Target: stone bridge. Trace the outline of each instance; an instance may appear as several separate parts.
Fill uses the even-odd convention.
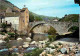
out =
[[[62,35],[63,33],[67,33],[69,29],[73,26],[75,26],[79,27],[79,23],[77,22],[61,22],[49,21],[39,21],[35,22],[31,22],[29,23],[30,29],[29,27],[30,31],[37,26],[43,24],[47,24],[53,27],[54,29],[55,27],[55,29],[59,35]]]

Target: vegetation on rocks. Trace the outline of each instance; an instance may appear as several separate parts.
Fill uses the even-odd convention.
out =
[[[29,53],[25,53],[24,56],[38,56],[42,53],[43,49],[37,49],[33,50],[33,51]]]
[[[56,30],[52,27],[50,27],[50,29],[48,31],[49,36],[48,37],[50,41],[54,41],[56,38]]]
[[[79,14],[68,14],[70,15],[66,15],[59,20],[60,21],[65,22],[63,21],[68,22],[78,22],[79,16]]]

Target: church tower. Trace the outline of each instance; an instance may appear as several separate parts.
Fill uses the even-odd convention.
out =
[[[28,8],[23,8],[20,12],[19,25],[19,31],[21,31],[23,33],[27,33],[29,21],[29,12]]]

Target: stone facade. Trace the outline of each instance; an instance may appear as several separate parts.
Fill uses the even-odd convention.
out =
[[[22,13],[20,13],[19,24],[19,31],[24,33],[28,33],[27,32],[29,21],[29,12],[27,8],[23,8],[20,12]]]

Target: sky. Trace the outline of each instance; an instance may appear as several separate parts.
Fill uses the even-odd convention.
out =
[[[26,6],[29,10],[30,11],[31,11],[37,14],[42,15],[48,16],[59,17],[61,18],[62,17],[66,14],[80,14],[80,8],[79,4],[75,4],[74,1],[75,0],[7,0],[9,1],[21,9],[24,7],[25,4]]]

